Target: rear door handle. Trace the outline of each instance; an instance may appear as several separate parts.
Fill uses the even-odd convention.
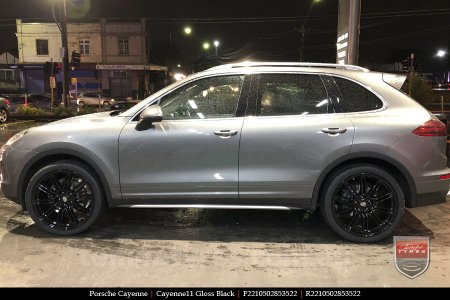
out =
[[[345,128],[323,128],[322,131],[323,133],[332,134],[339,134],[344,133],[348,130]]]
[[[239,132],[236,130],[219,130],[217,131],[213,131],[215,132],[213,133],[221,138],[230,138],[230,137],[235,135]]]

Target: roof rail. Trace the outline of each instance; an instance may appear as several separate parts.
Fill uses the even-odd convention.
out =
[[[237,68],[248,67],[306,67],[329,68],[352,70],[368,72],[369,70],[365,68],[359,66],[353,65],[340,64],[322,63],[311,63],[307,62],[303,63],[298,62],[243,62],[239,63],[226,64],[222,65],[211,68],[208,70],[217,70]]]

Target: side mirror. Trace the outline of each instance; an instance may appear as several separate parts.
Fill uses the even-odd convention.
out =
[[[158,122],[162,121],[163,118],[163,114],[161,109],[159,105],[152,105],[144,110],[140,115],[140,118],[136,126],[136,130],[140,131],[145,130],[151,128],[153,122]]]

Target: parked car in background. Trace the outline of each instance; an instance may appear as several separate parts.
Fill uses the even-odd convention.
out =
[[[118,101],[108,107],[109,110],[114,111],[124,111],[132,107],[141,101],[142,100],[127,100],[125,101]]]
[[[51,108],[51,97],[47,95],[37,94],[28,94],[26,100],[27,105],[30,107],[40,108],[46,110],[50,110]],[[13,112],[17,111],[18,108],[25,105],[25,95],[23,94],[8,94],[10,95],[5,95],[6,98],[10,100],[11,111]],[[57,106],[57,101],[55,100],[54,106]]]
[[[102,106],[107,107],[116,102],[115,100],[102,93],[97,93],[87,92],[85,93],[80,93],[78,96],[77,101],[77,105],[81,107],[86,106]]]
[[[10,111],[10,101],[7,99],[3,97],[0,97],[0,123],[5,123],[8,119],[8,118]]]
[[[127,110],[114,116],[105,112],[63,120],[23,131],[12,137],[0,150],[1,190],[6,197],[25,207],[36,225],[49,233],[63,235],[77,234],[91,227],[106,207],[167,208],[298,209],[319,210],[329,227],[344,239],[356,242],[375,242],[391,236],[407,208],[445,202],[450,183],[450,170],[446,165],[446,126],[414,100],[399,90],[404,81],[398,75],[373,72],[357,66],[331,64],[262,62],[223,65],[190,76],[161,90]]]

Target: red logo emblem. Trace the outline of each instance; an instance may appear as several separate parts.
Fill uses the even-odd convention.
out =
[[[429,237],[405,236],[394,236],[394,248],[395,252],[394,256],[395,260],[395,264],[398,271],[404,275],[412,279],[420,275],[425,272],[429,265]]]

